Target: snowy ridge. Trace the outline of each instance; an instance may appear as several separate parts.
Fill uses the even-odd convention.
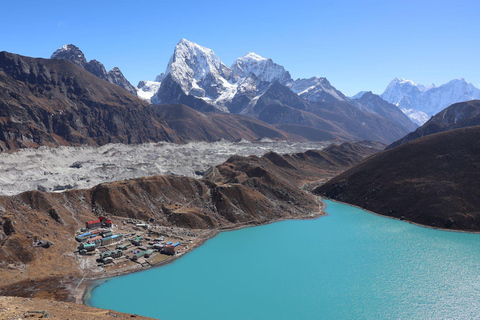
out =
[[[207,81],[212,81],[218,84],[225,84],[224,80],[230,77],[231,71],[215,54],[213,50],[201,46],[182,38],[175,48],[174,54],[169,61],[165,74],[171,74],[175,80],[179,83],[186,94],[190,94],[197,97],[204,97],[208,96],[202,82]],[[217,94],[220,95],[219,89]],[[209,77],[214,79],[208,79]]]
[[[455,79],[438,87],[433,84],[428,86],[417,84],[410,80],[400,79],[396,78],[388,85],[381,97],[385,100],[396,105],[404,111],[412,120],[421,125],[432,116],[454,103],[467,101],[475,99],[480,99],[480,90],[463,79]]]
[[[288,71],[282,66],[276,63],[271,59],[265,58],[253,52],[250,52],[239,58],[228,68],[216,55],[213,50],[201,46],[185,39],[181,39],[177,45],[164,73],[156,77],[155,81],[141,81],[137,89],[138,96],[155,104],[172,103],[181,94],[201,99],[221,111],[239,113],[254,99],[264,93],[268,86],[276,81],[290,88],[304,98],[311,101],[348,101],[347,97],[335,88],[324,78],[315,77],[310,79],[300,79],[293,81]],[[182,92],[170,92],[176,90],[172,84],[172,80],[180,86]],[[168,84],[164,84],[164,80],[168,78]]]
[[[160,88],[161,82],[151,81],[140,81],[136,88],[137,94],[138,97],[149,102],[151,99],[158,90]]]
[[[401,108],[401,111],[406,115],[416,124],[420,126],[422,125],[429,120],[429,118],[427,114],[421,111],[419,111],[412,109]]]
[[[271,83],[278,80],[280,84],[286,85],[292,82],[290,74],[284,67],[273,62],[273,60],[264,58],[252,52],[249,52],[244,56],[237,59],[233,64],[231,68],[232,70],[232,78],[233,82],[237,82],[240,79],[250,78],[253,73],[259,81],[263,81]]]

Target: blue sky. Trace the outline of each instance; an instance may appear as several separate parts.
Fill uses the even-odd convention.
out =
[[[1,4],[0,35],[0,50],[36,57],[49,57],[53,51],[65,44],[74,43],[85,53],[87,60],[96,59],[105,64],[107,70],[117,65],[134,86],[141,80],[153,80],[156,75],[164,71],[175,45],[182,37],[212,49],[228,66],[238,57],[252,51],[271,59],[288,69],[294,79],[315,76],[326,76],[335,87],[349,96],[366,89],[380,94],[394,77],[401,77],[425,84],[442,84],[454,78],[464,78],[478,87],[480,83],[480,1],[466,0],[449,1],[395,0],[373,1],[259,1],[244,0],[240,1],[116,1],[9,1]]]

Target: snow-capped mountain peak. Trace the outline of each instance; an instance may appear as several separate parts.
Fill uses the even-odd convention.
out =
[[[414,87],[423,92],[436,87],[433,83],[430,85],[417,84],[411,80],[402,78],[401,79],[397,78],[394,78],[387,87],[385,91],[386,93],[389,89],[397,87]]]
[[[248,52],[247,54],[240,58],[238,59],[241,59],[245,61],[263,61],[268,60],[268,59],[261,56],[253,52]]]
[[[225,86],[222,86],[230,76],[231,71],[216,55],[213,50],[201,46],[185,39],[181,39],[176,46],[173,54],[166,68],[165,75],[171,74],[172,78],[179,83],[185,93],[198,97],[210,97],[215,98],[220,95],[220,91]],[[214,84],[221,84],[220,88],[214,88],[210,85]],[[160,76],[157,80],[162,80]]]
[[[476,99],[480,99],[480,90],[462,78],[452,80],[440,86],[415,84],[413,81],[396,78],[390,82],[381,97],[385,100],[398,106],[416,122],[420,125],[429,118],[454,103]]]
[[[274,60],[265,58],[253,52],[250,52],[245,55],[237,59],[233,64],[231,68],[232,70],[232,81],[236,83],[240,79],[248,78],[254,75],[258,81],[269,82],[279,81],[282,85],[286,85],[292,82],[292,79],[289,72],[282,66],[272,61]]]

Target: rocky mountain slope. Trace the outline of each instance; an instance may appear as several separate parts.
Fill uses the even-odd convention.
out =
[[[109,82],[119,86],[123,88],[129,92],[135,95],[136,94],[136,90],[124,76],[118,67],[116,67],[111,70],[107,72],[103,64],[96,60],[87,61],[82,51],[77,47],[71,44],[63,46],[52,54],[50,58],[53,59],[63,59],[68,60],[81,67],[98,77]]]
[[[276,140],[305,141],[307,139],[284,132],[277,128],[257,119],[242,115],[226,113],[202,113],[186,106],[177,104],[175,105],[153,105],[152,107],[169,125],[183,141],[217,141],[221,139],[232,141],[237,141],[244,139],[251,141],[259,140],[263,138],[267,138]],[[332,140],[336,137],[332,136]]]
[[[320,214],[318,201],[316,197],[302,188],[304,184],[328,179],[384,147],[374,143],[362,142],[329,147],[323,151],[316,151],[287,155],[281,155],[271,152],[262,157],[252,156],[247,157],[233,156],[224,163],[209,170],[202,179],[179,176],[157,176],[102,184],[90,189],[72,190],[61,193],[49,193],[38,191],[30,191],[14,196],[0,196],[0,295],[31,296],[61,300],[67,299],[82,277],[104,276],[104,269],[90,265],[73,253],[78,243],[74,240],[75,231],[84,226],[84,222],[93,219],[100,214],[109,215],[119,226],[125,217],[151,221],[155,225],[193,230],[214,230],[266,223],[280,219],[313,217]],[[35,239],[50,241],[54,245],[47,249],[32,247]]]
[[[401,125],[401,126],[409,131],[414,131],[417,127],[410,119],[407,115],[394,105],[389,103],[381,98],[380,96],[376,95],[371,92],[365,92],[360,97],[351,100],[357,107],[365,111],[383,116],[383,117]]]
[[[474,101],[463,102],[454,104],[441,111],[420,127],[407,135],[401,139],[396,141],[387,147],[386,149],[390,149],[418,138],[429,135],[454,129],[480,125],[480,100],[472,100]]]
[[[476,99],[480,99],[480,89],[462,79],[455,79],[438,87],[433,84],[428,86],[417,84],[410,80],[401,79],[395,78],[388,86],[381,96],[383,99],[398,106],[402,111],[410,116],[417,124],[421,125],[427,121],[431,117],[450,105],[457,103]]]
[[[313,77],[309,79],[298,79],[291,84],[291,90],[301,97],[309,101],[316,102],[334,102],[339,101],[348,102],[349,100],[342,92],[333,87],[327,79],[323,77]]]
[[[411,131],[399,125],[394,121],[375,113],[364,111],[351,103],[342,101],[324,102],[310,102],[300,97],[288,88],[275,81],[263,94],[253,100],[242,113],[272,124],[281,124],[294,125],[295,131],[288,131],[308,138],[311,129],[318,129],[344,139],[372,140],[386,143]],[[289,126],[282,126],[282,130],[289,130]],[[407,118],[406,123],[414,126]],[[303,127],[303,131],[299,126]]]
[[[61,59],[35,59],[5,52],[0,52],[0,151],[10,150],[25,147],[69,145],[101,145],[114,142],[127,143],[139,143],[161,141],[178,141],[176,135],[164,121],[153,112],[149,105],[116,85],[110,84],[71,62]]]
[[[480,231],[480,194],[477,187],[480,176],[478,165],[480,161],[480,146],[474,142],[480,140],[480,126],[448,131],[419,138],[373,156],[329,181],[324,185],[317,188],[313,193],[344,202],[349,203],[380,214],[410,221],[428,226],[459,230]]]

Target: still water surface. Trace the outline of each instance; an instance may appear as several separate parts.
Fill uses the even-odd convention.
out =
[[[407,223],[378,216],[347,205],[326,201],[328,216],[313,220],[287,221],[222,233],[191,253],[169,265],[111,279],[95,289],[87,303],[92,306],[169,320],[182,319],[417,319],[445,318],[470,319],[480,316],[480,234],[471,234],[441,231],[420,227]]]

